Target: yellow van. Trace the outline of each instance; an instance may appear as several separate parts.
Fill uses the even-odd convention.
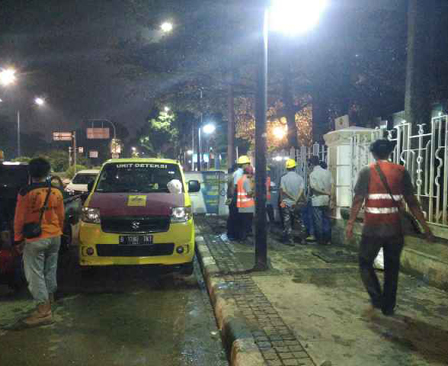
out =
[[[197,192],[201,189],[198,181],[191,181],[186,184],[181,166],[177,161],[164,159],[111,159],[103,165],[96,181],[89,184],[89,195],[83,207],[79,235],[79,257],[80,265],[85,267],[115,265],[162,265],[173,266],[189,276],[193,271],[193,261],[195,250],[195,233],[190,198],[188,192]]]

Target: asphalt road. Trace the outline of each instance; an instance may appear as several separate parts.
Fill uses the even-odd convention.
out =
[[[149,365],[160,366],[207,365],[221,366],[228,365],[207,293],[196,262],[195,274],[189,278],[164,274],[160,269],[145,267],[114,267],[100,269],[88,276],[82,276],[76,261],[76,248],[61,258],[59,277],[60,296],[54,309],[54,325],[17,331],[17,320],[23,317],[33,306],[27,291],[12,295],[7,293],[6,287],[0,286],[0,366],[88,365]]]

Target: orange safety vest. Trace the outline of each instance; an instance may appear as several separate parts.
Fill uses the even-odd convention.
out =
[[[270,190],[271,184],[271,179],[268,175],[267,179],[266,184],[267,200],[270,200],[271,198],[271,194]]]
[[[392,198],[384,186],[378,173],[375,168],[375,164],[370,164],[370,176],[368,193],[365,204],[365,212],[364,223],[367,225],[395,224],[400,225],[400,217],[397,205],[393,202]],[[379,164],[386,178],[391,191],[394,197],[394,200],[401,203],[403,197],[402,192],[402,182],[405,169],[403,166],[384,161],[380,161]]]
[[[255,204],[254,198],[249,196],[245,190],[244,187],[244,183],[247,179],[247,176],[244,174],[237,183],[237,206],[238,208],[242,208],[253,207]]]

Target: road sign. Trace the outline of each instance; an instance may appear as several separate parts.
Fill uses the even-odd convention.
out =
[[[110,137],[110,132],[109,128],[87,128],[87,138],[90,139],[109,139]]]
[[[84,151],[83,147],[78,147],[78,151],[79,153],[83,153]]]
[[[92,150],[90,150],[89,153],[89,157],[92,158],[98,158],[98,151]]]
[[[56,141],[71,141],[72,139],[72,133],[70,132],[53,132],[53,140]]]

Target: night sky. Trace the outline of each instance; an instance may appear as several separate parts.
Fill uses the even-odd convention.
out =
[[[43,0],[37,1],[1,0],[0,65],[12,65],[20,72],[17,85],[12,88],[0,90],[0,97],[5,101],[2,106],[4,110],[13,105],[23,109],[24,131],[37,127],[53,130],[72,128],[79,125],[83,120],[91,118],[105,118],[120,122],[131,128],[136,123],[142,124],[148,112],[148,102],[136,95],[131,99],[127,97],[126,85],[116,75],[119,70],[108,61],[114,44],[122,36],[127,37],[137,30],[131,29],[124,23],[121,6],[123,2],[114,0],[106,1],[91,0],[77,1]],[[47,98],[48,104],[44,111],[33,111],[28,108],[34,95],[43,95]]]

